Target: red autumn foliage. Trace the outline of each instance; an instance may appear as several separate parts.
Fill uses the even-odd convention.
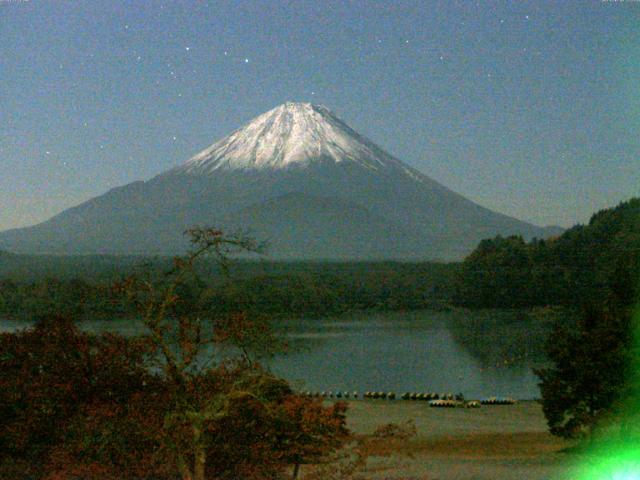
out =
[[[16,333],[4,333],[0,335],[0,446],[0,462],[4,467],[17,461],[29,464],[31,470],[40,469],[38,476],[44,475],[52,449],[68,444],[71,425],[78,422],[88,425],[94,417],[86,413],[91,406],[101,406],[103,415],[114,415],[105,406],[126,405],[136,395],[144,395],[149,389],[157,388],[160,383],[145,367],[144,361],[148,346],[145,341],[107,334],[97,337],[92,337],[82,332],[68,319],[53,316],[40,321],[34,328]],[[9,478],[1,469],[0,477]]]
[[[342,443],[346,435],[343,403],[324,408],[320,401],[296,396],[284,381],[267,374],[257,365],[249,365],[242,361],[222,364],[204,373],[192,376],[179,394],[171,382],[159,375],[152,375],[146,367],[145,356],[150,350],[144,341],[112,335],[93,337],[79,331],[73,323],[62,318],[49,318],[30,330],[0,336],[1,359],[0,380],[0,452],[0,479],[38,478],[48,480],[173,479],[180,474],[177,452],[185,452],[185,459],[190,459],[191,422],[187,419],[177,419],[168,430],[167,420],[176,410],[176,401],[188,402],[193,411],[205,411],[215,397],[225,400],[216,414],[202,423],[207,440],[206,478],[276,478],[293,465],[316,461]]]
[[[148,334],[138,339],[109,334],[93,336],[80,331],[70,319],[52,316],[41,321],[31,330],[0,334],[0,479],[86,480],[133,479],[137,480],[262,479],[281,478],[292,466],[295,473],[300,464],[317,461],[340,446],[347,436],[343,403],[325,408],[320,401],[295,396],[287,383],[262,369],[249,353],[272,343],[271,331],[265,321],[240,313],[204,319],[201,311],[193,311],[182,299],[185,279],[193,276],[194,260],[211,249],[224,264],[229,248],[249,248],[252,243],[236,237],[226,237],[217,230],[193,230],[192,234],[196,250],[184,259],[177,259],[172,270],[160,284],[131,276],[117,287],[139,306]],[[219,359],[210,348],[230,346],[241,353],[234,358]],[[214,327],[206,333],[206,325]]]

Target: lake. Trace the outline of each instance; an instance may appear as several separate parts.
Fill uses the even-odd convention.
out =
[[[545,329],[522,313],[504,312],[449,312],[415,311],[411,312],[359,312],[330,318],[290,320],[279,324],[277,330],[291,344],[291,351],[268,361],[269,368],[290,381],[296,389],[316,391],[374,391],[462,393],[469,399],[495,395],[526,399],[539,398],[538,380],[531,369],[543,361],[541,350]],[[90,332],[113,331],[125,334],[141,333],[141,324],[136,321],[117,320],[113,321],[85,321],[82,328]],[[24,322],[2,320],[0,330],[10,331],[27,326]]]

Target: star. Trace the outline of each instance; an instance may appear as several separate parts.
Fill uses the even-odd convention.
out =
[[[529,20],[530,16],[529,18],[529,15],[525,15],[525,19],[528,20]]]
[[[186,51],[190,51],[190,47],[188,46],[186,46],[185,49]]]
[[[228,55],[228,51],[224,51],[224,55],[227,56]]]
[[[50,155],[50,151],[47,150],[45,153],[46,155]]]
[[[137,60],[138,62],[141,61],[141,56],[137,56]]]
[[[245,58],[244,61],[245,63],[249,63],[249,59],[247,58]]]
[[[174,136],[172,137],[173,141],[176,141],[178,139],[176,138],[178,137]]]

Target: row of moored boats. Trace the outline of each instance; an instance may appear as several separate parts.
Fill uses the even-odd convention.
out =
[[[465,400],[462,394],[454,395],[450,393],[412,392],[406,392],[399,396],[395,392],[371,391],[367,391],[361,395],[356,391],[351,392],[347,391],[317,391],[315,392],[307,391],[302,394],[307,397],[320,398],[353,399],[363,398],[364,399],[379,399],[394,400],[397,398],[402,400],[425,401],[432,407],[450,408],[455,407],[478,408],[482,405],[511,405],[518,402],[510,397],[489,397],[478,400]]]

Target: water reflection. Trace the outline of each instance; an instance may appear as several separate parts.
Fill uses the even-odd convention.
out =
[[[293,353],[273,359],[270,363],[273,370],[294,382],[300,388],[312,390],[348,390],[421,391],[463,393],[468,397],[479,397],[493,395],[509,395],[519,398],[535,398],[539,396],[537,380],[531,369],[533,358],[540,358],[539,351],[528,351],[529,346],[521,341],[530,336],[531,327],[524,318],[510,323],[504,332],[499,332],[502,319],[496,318],[489,329],[478,328],[476,323],[463,324],[472,313],[411,312],[407,313],[359,313],[332,320],[300,320],[288,322],[281,327],[293,347]],[[520,351],[527,351],[528,358],[518,357]],[[498,357],[501,362],[498,367],[492,362]],[[503,339],[502,343],[496,340],[496,334]],[[505,359],[505,354],[512,355]]]

